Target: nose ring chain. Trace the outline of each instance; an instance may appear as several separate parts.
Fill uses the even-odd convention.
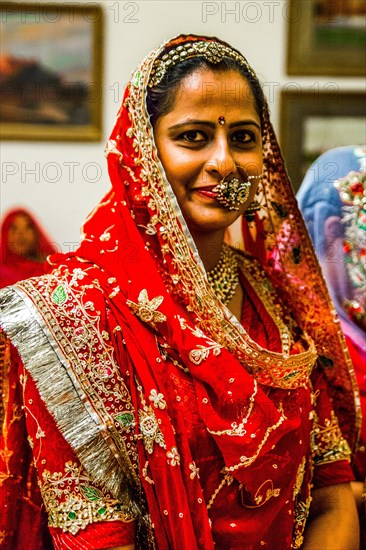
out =
[[[230,210],[239,210],[239,206],[245,203],[249,197],[251,185],[250,180],[260,178],[260,175],[248,175],[248,181],[241,181],[235,177],[227,181],[224,177],[216,187],[212,191],[216,193],[216,200],[225,207],[226,207]]]

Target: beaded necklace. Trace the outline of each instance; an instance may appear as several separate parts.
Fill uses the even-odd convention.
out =
[[[208,281],[212,289],[216,295],[222,302],[226,306],[232,298],[239,283],[239,278],[238,265],[235,252],[225,243],[223,245],[218,264],[212,269],[207,272]]]

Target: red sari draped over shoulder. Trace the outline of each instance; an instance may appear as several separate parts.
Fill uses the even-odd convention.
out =
[[[358,422],[354,380],[338,324],[291,189],[266,108],[262,114],[264,171],[258,219],[261,258],[236,251],[246,299],[240,324],[212,292],[193,241],[157,157],[152,130],[145,107],[146,91],[155,59],[171,48],[188,41],[228,52],[228,46],[213,39],[183,36],[149,54],[131,78],[106,151],[112,188],[85,222],[82,242],[75,254],[51,257],[53,271],[43,277],[26,280],[1,292],[2,327],[18,350],[9,391],[19,391],[18,402],[24,405],[25,418],[20,421],[31,447],[55,548],[103,548],[135,542],[137,548],[184,549],[241,548],[244,540],[247,548],[300,548],[311,501],[311,488],[352,480],[349,466],[350,448],[355,446]],[[10,473],[1,479],[4,487],[13,485],[11,468],[16,466],[20,454],[1,456]],[[17,535],[13,520],[10,530],[0,524],[5,544]],[[9,434],[19,425],[10,419]]]

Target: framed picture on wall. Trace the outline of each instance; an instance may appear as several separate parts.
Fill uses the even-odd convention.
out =
[[[45,140],[96,141],[101,139],[102,82],[101,77],[103,18],[101,8],[95,3],[62,4],[54,3],[11,3],[5,2],[0,5],[0,98],[1,102],[0,117],[0,139],[5,140]]]
[[[365,30],[366,20],[366,0],[289,0],[288,25],[287,72],[291,75],[314,75],[363,76],[365,72],[365,60],[366,38]]]
[[[362,92],[329,92],[288,90],[281,93],[280,141],[287,168],[295,191],[298,189],[308,168],[319,155],[333,147],[347,145],[364,145],[366,138],[366,94]]]

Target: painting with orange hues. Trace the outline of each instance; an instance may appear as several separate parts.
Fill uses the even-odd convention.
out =
[[[84,5],[77,4],[2,3],[0,7],[0,135],[1,139],[88,140],[99,140],[101,136],[101,97],[102,9],[94,3]]]

